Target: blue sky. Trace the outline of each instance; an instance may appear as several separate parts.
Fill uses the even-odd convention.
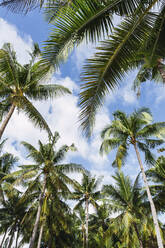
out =
[[[69,145],[74,142],[78,149],[78,152],[71,154],[65,159],[75,162],[80,163],[86,168],[91,170],[94,175],[104,175],[104,183],[111,183],[111,175],[113,171],[111,164],[114,158],[114,151],[107,159],[106,155],[102,158],[99,154],[99,148],[101,143],[99,135],[103,127],[111,121],[113,112],[118,109],[130,113],[136,108],[144,106],[151,108],[155,121],[164,121],[165,91],[164,86],[149,82],[144,85],[142,89],[141,99],[137,99],[135,94],[131,89],[133,80],[137,72],[133,72],[126,76],[122,83],[122,86],[112,94],[107,96],[104,107],[98,112],[96,119],[96,124],[93,136],[90,142],[83,138],[79,129],[78,118],[79,109],[77,105],[79,88],[80,82],[79,77],[83,63],[86,57],[90,57],[95,48],[90,44],[83,44],[71,53],[67,62],[61,67],[59,72],[54,75],[51,81],[53,83],[58,83],[70,88],[75,94],[51,101],[41,103],[35,102],[34,104],[45,117],[53,131],[58,130],[61,136],[60,146],[64,143]],[[0,47],[5,42],[11,42],[18,55],[18,58],[21,63],[26,63],[28,59],[27,51],[31,49],[32,42],[38,42],[42,47],[43,41],[47,39],[49,32],[49,25],[44,21],[44,17],[41,11],[36,10],[26,15],[13,14],[4,9],[0,9],[0,28],[1,32],[0,39]],[[20,163],[30,163],[26,158],[24,148],[19,144],[23,140],[36,145],[39,138],[44,142],[47,138],[46,133],[35,128],[33,126],[21,112],[19,115],[15,113],[10,122],[6,130],[4,137],[8,138],[5,149],[20,157]],[[131,153],[124,171],[133,177],[135,177],[139,171],[139,167],[137,163],[135,155],[131,149]]]

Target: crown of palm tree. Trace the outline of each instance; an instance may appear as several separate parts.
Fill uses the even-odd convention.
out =
[[[6,106],[11,106],[11,105],[19,111],[23,111],[29,118],[33,123],[43,129],[47,130],[50,135],[51,133],[50,128],[44,119],[38,111],[34,106],[30,100],[45,100],[67,93],[71,93],[68,89],[62,86],[54,84],[44,84],[44,81],[48,79],[48,75],[50,77],[52,71],[51,67],[41,65],[41,61],[35,62],[35,60],[40,52],[37,45],[34,46],[34,50],[31,54],[31,59],[29,63],[24,65],[19,64],[17,60],[16,55],[10,44],[6,43],[0,51],[0,84],[1,82],[0,91],[0,97],[3,103],[5,102]]]
[[[153,168],[149,169],[146,173],[149,179],[152,180],[153,184],[152,182],[151,188],[154,200],[154,201],[156,205],[159,210],[164,212],[164,206],[165,188],[165,157],[163,156],[162,156],[158,158]]]
[[[164,133],[165,127],[165,122],[161,122],[153,123],[152,115],[149,109],[145,108],[143,108],[134,111],[131,115],[127,115],[123,112],[119,111],[113,112],[114,119],[111,124],[104,128],[101,134],[103,141],[100,150],[102,154],[104,152],[109,153],[113,149],[117,149],[116,158],[113,164],[114,166],[118,165],[120,167],[124,163],[126,158],[128,154],[128,150],[130,146],[136,144],[141,151],[145,153],[145,159],[146,163],[150,164],[154,164],[155,160],[153,155],[150,150],[164,143],[163,136],[160,135]]]
[[[125,176],[122,172],[116,172],[115,176],[112,176],[116,183],[110,185],[106,185],[103,187],[103,191],[109,199],[111,208],[115,213],[118,213],[118,216],[110,219],[109,223],[109,227],[104,236],[111,232],[115,234],[123,241],[126,246],[139,247],[144,247],[139,245],[144,243],[143,237],[150,235],[154,235],[155,239],[153,224],[149,234],[146,230],[146,226],[150,227],[151,222],[150,224],[149,205],[146,201],[146,196],[140,185],[139,179],[140,173],[136,178],[134,182],[132,182],[129,176]]]
[[[87,174],[83,174],[82,182],[81,184],[75,181],[74,190],[74,191],[71,196],[71,199],[75,200],[79,200],[80,201],[76,204],[75,209],[77,209],[85,202],[87,198],[91,204],[95,207],[97,207],[97,201],[100,197],[100,190],[97,190],[98,187],[100,183],[101,179],[102,178],[95,179],[97,178],[90,176],[92,175]]]

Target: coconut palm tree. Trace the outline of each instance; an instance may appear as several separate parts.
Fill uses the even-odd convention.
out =
[[[97,211],[94,213],[90,214],[89,224],[90,230],[90,241],[89,246],[92,247],[102,247],[107,248],[106,243],[107,239],[105,235],[107,230],[109,226],[110,218],[110,216],[112,213],[110,204],[104,203],[109,200],[107,198],[104,194],[103,204],[102,202],[102,204],[98,206]]]
[[[31,191],[31,187],[39,181],[43,182],[41,183],[41,192],[39,198],[38,208],[35,222],[31,238],[30,244],[30,248],[34,247],[34,244],[36,237],[41,215],[43,203],[45,198],[45,194],[46,194],[48,190],[48,186],[50,185],[54,188],[54,192],[59,193],[62,191],[64,195],[68,195],[69,191],[67,184],[73,184],[73,180],[72,180],[65,174],[71,172],[80,172],[84,171],[81,165],[75,164],[74,163],[62,164],[62,161],[66,155],[69,150],[74,151],[75,149],[74,145],[69,146],[65,145],[60,148],[56,151],[56,144],[59,138],[59,134],[56,132],[54,136],[51,138],[47,144],[43,144],[40,140],[39,143],[39,150],[30,144],[26,142],[22,142],[24,146],[28,152],[28,156],[34,160],[35,164],[31,165],[27,165],[19,166],[20,170],[12,173],[11,175],[16,177],[15,183],[18,183],[26,179],[30,178],[30,179],[34,178],[31,186],[26,191],[22,197],[26,199],[26,198]]]
[[[97,48],[97,51],[94,56],[86,61],[82,73],[82,83],[79,102],[81,109],[80,118],[82,127],[86,134],[90,136],[94,123],[94,118],[98,107],[102,105],[106,94],[118,87],[127,72],[144,65],[144,60],[150,61],[150,68],[155,66],[160,73],[162,78],[165,78],[165,73],[163,61],[165,55],[163,41],[163,35],[165,23],[165,8],[164,3],[160,0],[149,0],[145,1],[139,0],[105,0],[95,0],[91,2],[90,0],[75,0],[70,7],[61,9],[52,22],[55,27],[49,37],[43,52],[44,63],[53,64],[58,67],[60,63],[66,59],[66,55],[75,47],[79,45],[82,41],[93,42],[104,39]],[[115,14],[119,15],[123,18],[119,25],[113,27],[112,21]],[[155,13],[152,12],[155,7]],[[53,16],[51,12],[50,18]],[[108,38],[106,38],[108,33]]]
[[[4,145],[6,140],[5,140],[0,143],[0,180],[4,179],[2,178],[4,177],[10,173],[11,173],[12,170],[14,166],[18,161],[18,158],[13,155],[10,153],[6,152],[2,154]],[[2,184],[0,186],[0,197],[1,201],[5,201],[5,200]]]
[[[149,217],[148,213],[150,212],[148,210],[149,206],[146,202],[146,197],[140,186],[139,179],[139,175],[135,180],[133,184],[130,177],[126,176],[121,172],[116,172],[114,176],[112,176],[116,183],[109,185],[104,185],[103,190],[106,196],[110,198],[110,204],[113,211],[119,213],[117,217],[113,218],[114,219],[109,222],[115,224],[115,228],[119,230],[123,229],[122,233],[123,235],[123,240],[125,240],[125,245],[129,247],[134,245],[142,248],[144,247],[142,235],[144,231],[144,227],[148,221]]]
[[[11,248],[15,236],[16,248],[18,247],[18,239],[23,228],[22,223],[23,225],[23,220],[25,216],[29,211],[28,209],[30,205],[30,201],[28,200],[27,202],[27,200],[23,202],[21,200],[21,196],[22,192],[21,192],[16,189],[10,184],[8,186],[8,190],[6,191],[7,199],[1,203],[0,213],[0,217],[1,227],[4,228],[4,236],[1,243],[1,248],[6,239],[6,235],[8,235],[8,243],[7,248]]]
[[[160,156],[157,160],[154,166],[146,172],[147,176],[152,182],[152,183],[151,187],[154,199],[154,201],[158,209],[163,212],[165,211],[164,205],[165,203],[164,198],[165,200],[165,158],[164,156]]]
[[[74,187],[74,191],[71,197],[71,199],[76,200],[78,200],[78,202],[74,208],[75,209],[77,209],[84,204],[85,204],[85,212],[86,218],[85,216],[86,226],[86,236],[85,234],[86,242],[86,248],[88,248],[88,230],[89,212],[89,204],[96,208],[98,207],[97,200],[100,199],[101,195],[101,191],[97,189],[100,183],[100,179],[102,178],[95,179],[97,178],[90,176],[92,175],[86,174],[84,172],[81,184],[77,182],[75,182]]]
[[[82,204],[79,208],[75,209],[75,213],[77,218],[76,219],[76,225],[77,229],[80,229],[81,231],[83,243],[83,248],[85,248],[86,244],[86,226],[85,228],[86,222],[86,217],[85,219],[86,215],[83,207]]]
[[[152,123],[152,116],[149,109],[143,108],[135,111],[131,114],[127,115],[123,112],[117,111],[113,114],[114,118],[111,124],[104,129],[101,134],[103,141],[101,147],[101,152],[109,152],[113,149],[117,148],[116,157],[113,163],[114,167],[116,165],[120,168],[124,164],[124,160],[126,159],[130,145],[133,145],[142,174],[147,193],[148,199],[150,203],[152,215],[154,223],[157,236],[157,242],[159,247],[163,248],[163,244],[161,236],[155,206],[151,194],[142,162],[140,154],[139,149],[144,153],[145,157],[145,162],[149,164],[154,164],[154,159],[153,155],[150,150],[165,142],[158,137],[164,129],[165,125],[165,122]]]
[[[29,64],[21,65],[17,60],[16,55],[10,44],[6,43],[0,51],[0,99],[8,105],[6,106],[10,106],[9,110],[1,125],[0,130],[0,139],[15,109],[19,111],[23,111],[34,124],[39,127],[48,131],[49,134],[51,134],[50,128],[44,119],[38,111],[30,100],[46,100],[49,98],[53,98],[59,95],[66,93],[70,93],[70,91],[65,87],[53,84],[43,84],[44,80],[46,80],[46,77],[50,76],[51,68],[46,66],[42,66],[40,61],[34,62],[39,55],[40,51],[38,45],[34,45],[34,47]]]
[[[44,200],[41,217],[40,226],[40,231],[43,226],[43,233],[41,241],[41,244],[45,245],[45,247],[53,248],[58,247],[78,247],[80,243],[77,243],[77,230],[75,226],[75,219],[69,206],[67,205],[66,200],[66,193],[65,191],[65,196],[60,192],[56,192],[52,186],[50,185],[49,189],[46,193]],[[38,241],[38,246],[36,247],[40,247]]]

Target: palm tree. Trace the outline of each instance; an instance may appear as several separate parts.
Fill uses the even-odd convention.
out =
[[[26,14],[27,13],[32,10],[38,7],[41,8],[44,6],[54,7],[54,10],[56,7],[56,11],[61,8],[68,5],[72,0],[66,0],[68,1],[62,0],[41,0],[37,1],[37,0],[32,1],[28,0],[21,1],[17,0],[2,0],[0,4],[0,6],[5,7],[6,7],[10,10],[16,13],[22,13],[22,12]]]
[[[83,248],[85,248],[86,244],[86,226],[85,228],[86,222],[86,216],[83,206],[82,208],[82,204],[78,209],[75,209],[76,217],[77,217],[76,220],[76,226],[79,226],[76,228],[80,228],[81,229],[83,244]]]
[[[92,175],[86,174],[84,172],[81,184],[77,182],[75,182],[74,187],[74,191],[71,197],[71,199],[76,200],[78,200],[78,202],[74,208],[75,209],[77,209],[85,203],[85,212],[86,218],[85,216],[86,226],[86,236],[85,234],[86,242],[86,248],[88,248],[88,229],[89,211],[89,204],[96,208],[98,207],[97,200],[100,198],[101,194],[100,190],[97,190],[98,187],[100,183],[100,179],[102,178],[95,179],[97,178],[90,176]]]
[[[62,191],[63,195],[67,195],[70,191],[66,184],[73,184],[73,180],[72,180],[65,174],[71,172],[80,172],[84,171],[81,165],[75,164],[74,163],[64,164],[61,163],[65,156],[68,151],[70,150],[74,151],[75,149],[74,145],[69,146],[65,145],[58,150],[54,149],[59,138],[59,134],[56,132],[54,136],[51,138],[47,144],[43,144],[40,140],[39,143],[39,150],[30,144],[26,142],[22,142],[24,146],[28,152],[28,156],[34,160],[35,164],[33,165],[28,165],[18,166],[22,169],[12,173],[11,176],[15,176],[17,178],[15,183],[19,183],[23,180],[30,178],[34,178],[32,184],[26,191],[22,197],[26,199],[30,192],[32,187],[40,181],[42,182],[41,192],[39,197],[39,201],[37,213],[35,222],[30,243],[30,248],[34,247],[34,243],[36,238],[38,228],[43,204],[48,187],[51,184],[57,194]]]
[[[68,5],[68,1],[52,1],[46,9],[48,19],[55,27],[49,37],[43,52],[44,63],[48,64],[52,64],[57,67],[66,59],[66,55],[75,47],[79,45],[83,41],[94,42],[104,39],[98,48],[98,52],[94,55],[92,59],[87,60],[83,70],[83,82],[81,90],[79,103],[81,107],[80,119],[83,129],[87,135],[90,135],[94,124],[94,117],[99,106],[103,104],[104,96],[118,86],[126,73],[134,68],[141,66],[143,67],[144,61],[149,61],[150,67],[156,67],[164,81],[165,73],[163,60],[165,57],[165,53],[163,44],[165,20],[165,8],[164,3],[160,0],[148,0],[144,1],[140,0],[75,0]],[[8,4],[16,8],[22,3],[24,9],[36,3],[35,1],[6,1],[6,5]],[[120,15],[122,19],[121,23],[116,26],[112,21],[115,14]],[[156,8],[156,15],[153,11],[153,8]],[[108,33],[108,38],[105,38]]]
[[[46,100],[50,98],[56,97],[58,95],[71,92],[67,88],[57,85],[53,84],[51,85],[47,84],[43,84],[43,82],[50,73],[50,67],[46,66],[42,66],[40,61],[36,62],[35,63],[35,59],[39,56],[40,51],[38,45],[35,45],[31,57],[29,64],[23,65],[19,64],[17,60],[16,55],[10,44],[6,43],[0,51],[0,96],[3,102],[10,106],[9,110],[0,128],[0,139],[15,109],[19,111],[23,111],[33,123],[43,129],[47,130],[49,134],[52,134],[45,120],[34,106],[29,100]]]
[[[164,79],[165,77],[165,71],[163,65],[163,60],[165,56],[163,41],[163,34],[165,22],[165,8],[164,3],[159,0],[146,0],[145,3],[141,0],[95,0],[91,2],[90,0],[75,0],[70,7],[62,8],[53,18],[52,23],[55,27],[50,35],[44,48],[43,57],[46,64],[53,64],[58,67],[60,63],[66,59],[66,55],[75,47],[79,45],[82,41],[95,42],[104,38],[97,50],[93,58],[87,60],[82,71],[82,79],[83,83],[81,89],[79,102],[81,109],[80,118],[83,129],[87,135],[90,135],[94,124],[94,117],[99,106],[103,104],[103,101],[106,94],[118,87],[127,72],[144,64],[144,58],[149,59],[151,66],[155,65]],[[112,20],[115,14],[120,15],[122,19],[121,23],[113,26]],[[153,11],[153,8],[156,8],[156,15]],[[49,18],[52,19],[52,11]],[[107,33],[109,38],[105,38]]]
[[[4,179],[2,178],[4,177],[10,173],[11,173],[12,170],[14,166],[18,161],[18,158],[11,154],[7,152],[6,152],[2,154],[4,144],[6,140],[5,140],[0,143],[0,156],[1,154],[0,159],[0,180]],[[3,189],[1,184],[0,187],[0,198],[2,201],[6,201],[5,200]]]
[[[130,247],[132,242],[132,248],[134,243],[142,248],[144,247],[142,237],[143,230],[146,220],[149,219],[148,212],[149,205],[146,204],[146,197],[142,190],[140,186],[139,180],[139,176],[135,179],[134,183],[131,182],[130,177],[126,176],[121,172],[116,172],[115,176],[112,176],[115,181],[115,185],[104,185],[103,191],[110,199],[110,204],[113,211],[119,213],[117,217],[113,218],[113,221],[109,222],[117,225],[114,226],[119,230],[123,228],[122,234],[127,246]],[[136,235],[132,234],[135,233]]]
[[[40,228],[40,232],[41,234],[41,229],[43,226],[43,233],[42,237],[41,244],[45,245],[45,247],[53,248],[58,247],[75,247],[75,248],[79,246],[79,242],[77,245],[77,230],[75,226],[75,219],[70,208],[66,202],[66,191],[65,193],[65,197],[62,193],[61,195],[62,192],[56,192],[54,189],[54,185],[52,188],[51,184],[45,196],[44,200],[41,218]],[[40,247],[38,241],[38,246],[36,247]]]
[[[111,124],[104,129],[101,134],[103,141],[101,147],[101,152],[108,152],[112,149],[117,148],[117,151],[115,160],[112,164],[121,167],[124,163],[125,158],[128,154],[128,149],[130,145],[133,145],[140,167],[142,174],[147,193],[148,198],[150,203],[152,215],[154,223],[157,236],[157,242],[159,247],[163,248],[163,243],[161,237],[157,216],[155,207],[150,191],[146,176],[138,148],[144,153],[145,157],[145,162],[149,164],[154,164],[154,158],[150,150],[165,142],[161,139],[156,137],[161,134],[162,130],[165,126],[165,122],[152,123],[152,116],[149,109],[143,108],[135,111],[131,114],[127,115],[123,112],[117,110],[114,114],[114,119]]]
[[[29,199],[27,202],[27,200],[23,202],[21,200],[21,192],[14,188],[13,187],[12,185],[7,185],[10,190],[6,190],[7,200],[2,202],[1,204],[0,213],[1,225],[4,229],[4,237],[1,243],[1,248],[2,246],[5,241],[6,235],[8,232],[8,243],[7,248],[11,248],[15,236],[16,244],[16,248],[18,247],[18,239],[22,229],[23,229],[22,223],[25,216],[27,214],[30,203]]]
[[[153,181],[152,182],[152,183],[154,182],[155,183],[151,185],[152,192],[150,193],[153,193],[154,201],[158,209],[163,212],[165,211],[164,205],[165,203],[164,198],[165,200],[165,158],[164,156],[160,156],[157,160],[153,168],[149,169],[146,173],[148,178]]]
[[[91,245],[89,244],[90,247],[103,247],[105,248],[107,238],[105,236],[107,235],[105,235],[109,225],[110,220],[110,216],[112,213],[110,204],[105,203],[104,201],[107,201],[107,197],[106,199],[104,194],[103,204],[102,202],[102,204],[98,206],[96,213],[90,214],[89,227],[90,225],[90,237]]]

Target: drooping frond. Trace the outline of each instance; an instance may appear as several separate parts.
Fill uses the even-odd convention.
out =
[[[154,155],[149,149],[149,148],[145,143],[138,141],[137,146],[138,144],[139,149],[144,152],[145,156],[145,162],[149,165],[153,165],[155,163],[155,159]]]
[[[109,10],[111,5],[111,1],[106,1],[108,2],[96,0],[91,1],[89,0],[75,0],[70,7],[64,8],[60,11],[56,17],[54,22],[55,28],[53,29],[49,39],[46,43],[45,49],[43,53],[43,57],[45,61],[58,67],[61,62],[65,60],[69,52],[83,40],[85,39],[88,41],[95,41],[102,37],[106,32],[107,34],[112,25],[111,18],[111,14]]]
[[[52,133],[46,121],[45,120],[38,111],[33,105],[27,98],[23,96],[24,97],[20,97],[20,102],[22,103],[20,107],[34,124],[40,128],[43,129],[45,129],[51,137]]]
[[[83,83],[81,87],[80,100],[80,105],[81,109],[80,118],[81,124],[83,129],[87,135],[90,135],[92,128],[94,124],[94,118],[97,111],[98,107],[102,105],[105,96],[109,91],[113,91],[119,84],[121,80],[127,71],[133,68],[133,66],[137,66],[137,64],[129,63],[131,61],[136,57],[136,53],[144,39],[149,33],[151,28],[154,24],[155,19],[155,15],[150,13],[146,14],[153,5],[153,2],[148,8],[145,13],[143,13],[134,17],[127,18],[119,27],[115,29],[115,32],[111,35],[109,40],[102,42],[101,46],[97,48],[98,50],[93,59],[89,59],[84,67],[82,79],[85,83]]]
[[[139,138],[143,137],[141,138],[152,138],[154,136],[158,137],[159,135],[160,137],[162,133],[162,135],[164,134],[165,126],[165,122],[159,122],[155,123],[152,124],[148,125],[147,125],[143,128],[137,132],[137,137]]]
[[[15,13],[19,13],[22,12],[26,14],[28,12],[32,10],[37,7],[42,7],[42,6],[45,1],[43,0],[25,0],[27,1],[23,0],[2,0],[0,4],[0,6],[5,7],[6,7],[11,11]],[[53,3],[53,0],[49,0],[52,1]]]
[[[73,163],[68,163],[70,164],[59,164],[57,168],[57,171],[64,173],[71,173],[75,172],[82,173],[84,172],[84,169],[82,165]]]
[[[11,85],[18,85],[18,72],[21,68],[21,66],[17,61],[16,55],[15,52],[11,46],[10,43],[5,43],[1,50],[0,51],[0,71],[1,81],[2,85],[6,88],[10,88],[11,90]]]
[[[66,94],[71,94],[70,90],[67,88],[60,85],[55,85],[51,84],[53,85],[39,85],[35,87],[29,89],[29,92],[26,91],[26,95],[32,99],[37,100],[45,100],[53,98],[58,96],[62,96]]]
[[[100,152],[101,154],[106,153],[108,154],[111,150],[116,148],[120,145],[121,141],[119,138],[110,138],[112,139],[108,138],[110,139],[106,138],[108,139],[104,139],[102,143],[100,148]]]

